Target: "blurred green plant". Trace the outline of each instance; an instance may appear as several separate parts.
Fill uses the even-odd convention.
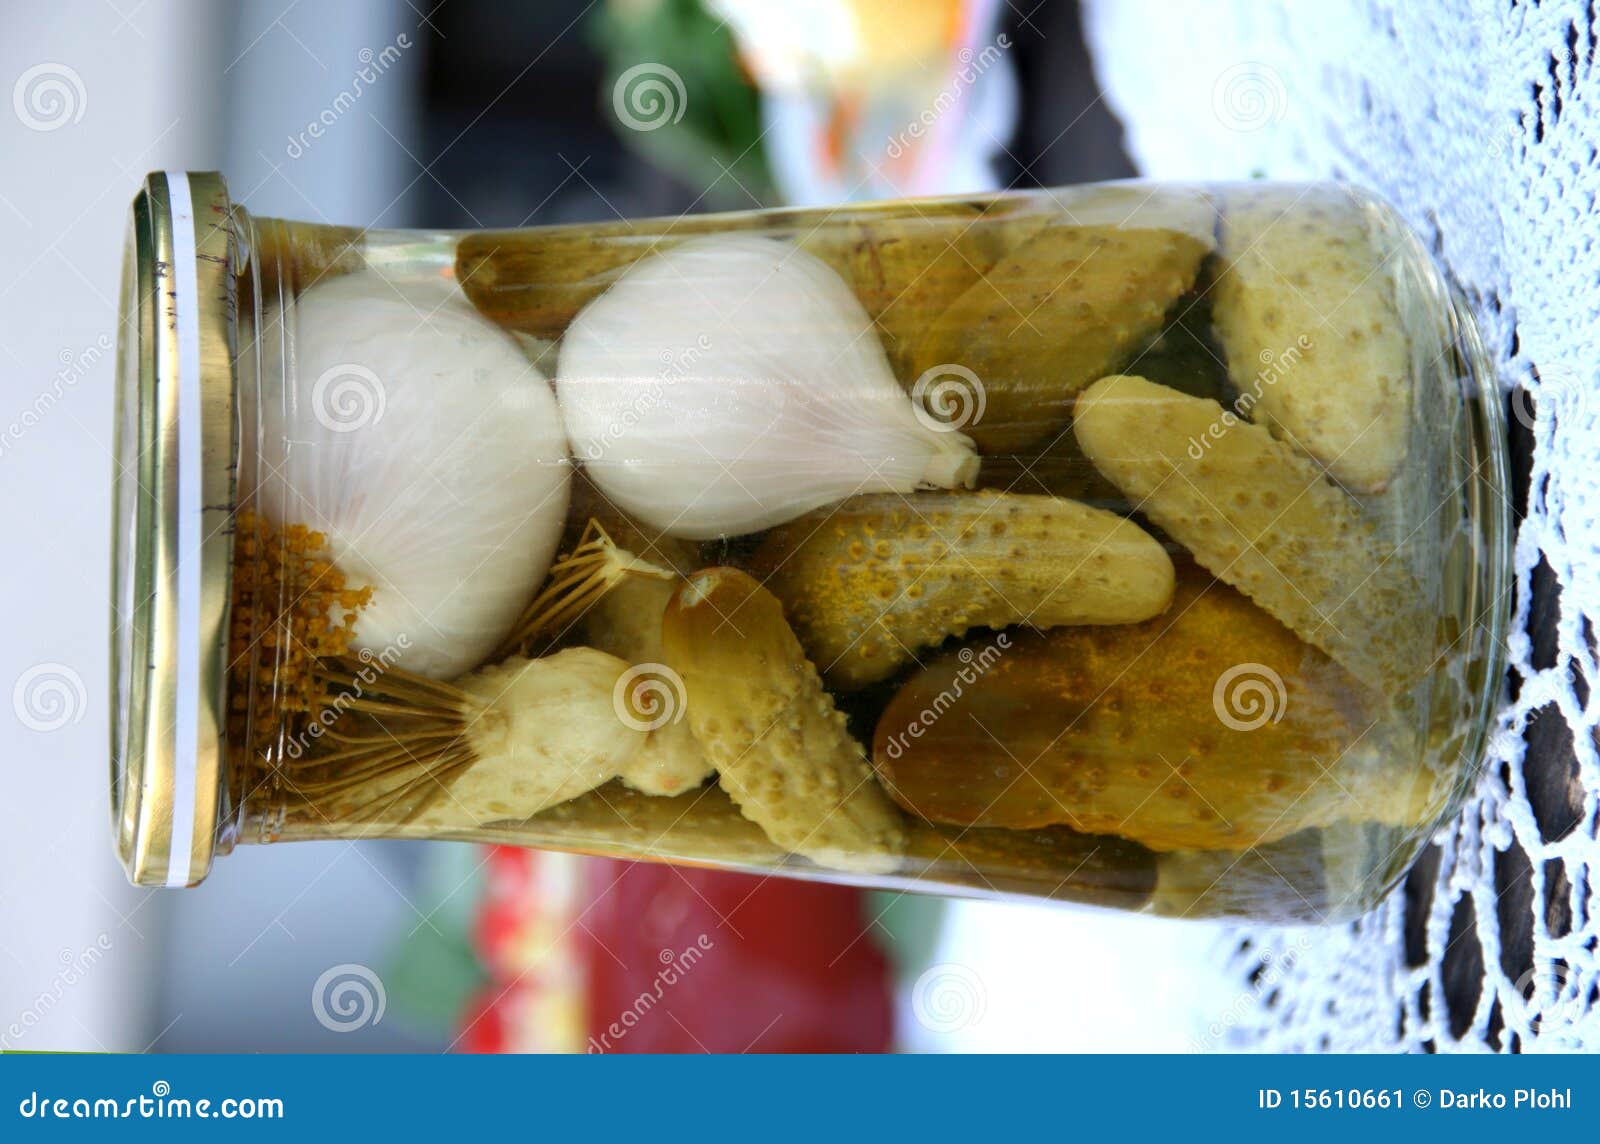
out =
[[[461,1017],[473,995],[488,980],[472,941],[474,919],[481,899],[483,857],[479,847],[461,844],[431,846],[413,907],[422,920],[391,951],[382,974],[391,1006],[411,1027],[446,1042],[455,1039]]]
[[[610,0],[595,12],[588,30],[606,64],[606,85],[601,94],[603,109],[626,145],[702,194],[709,209],[751,208],[775,204],[778,199],[762,144],[761,93],[740,65],[737,44],[731,30],[698,0]]]

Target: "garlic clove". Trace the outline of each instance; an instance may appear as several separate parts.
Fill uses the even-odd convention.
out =
[[[587,610],[581,622],[584,639],[591,645],[635,664],[629,685],[617,696],[627,712],[650,731],[645,746],[620,776],[631,788],[650,795],[672,796],[699,786],[715,772],[712,763],[696,740],[684,716],[681,678],[668,659],[662,643],[662,617],[681,580],[637,576],[621,579]]]
[[[326,535],[331,558],[354,583],[372,585],[374,598],[355,623],[355,646],[433,678],[450,678],[479,664],[494,648],[543,579],[559,542],[568,502],[571,465],[556,403],[548,382],[511,338],[475,313],[451,283],[391,282],[372,270],[324,281],[305,293],[262,340],[259,433],[246,423],[241,481],[275,523],[302,523]]]
[[[712,539],[758,531],[857,493],[971,486],[979,464],[969,437],[925,421],[895,379],[866,312],[838,275],[813,255],[774,240],[734,235],[699,238],[638,263],[578,315],[561,340],[556,385],[568,433],[593,482],[625,512],[674,537]]]

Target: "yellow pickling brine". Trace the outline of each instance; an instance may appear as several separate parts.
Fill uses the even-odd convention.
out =
[[[1328,921],[1370,909],[1471,788],[1502,671],[1508,561],[1502,416],[1471,320],[1403,223],[1376,198],[1341,185],[1120,185],[487,233],[364,231],[249,216],[214,174],[156,174],[134,202],[125,272],[116,536],[116,711],[112,779],[117,845],[135,882],[190,886],[236,843],[367,837],[474,839],[944,893],[1031,896],[1166,914]]]

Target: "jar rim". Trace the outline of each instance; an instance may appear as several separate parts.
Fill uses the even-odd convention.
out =
[[[215,851],[224,790],[226,635],[231,573],[236,443],[234,270],[237,244],[225,182],[217,173],[153,172],[132,203],[124,259],[118,352],[113,534],[110,780],[114,843],[131,882],[155,886],[192,886],[205,876]]]

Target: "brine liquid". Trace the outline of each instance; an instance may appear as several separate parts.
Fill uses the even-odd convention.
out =
[[[393,754],[363,753],[394,708],[319,710],[327,695],[301,683],[336,660],[345,685],[383,695],[386,661],[362,651],[359,591],[387,589],[305,550],[317,520],[271,520],[251,491],[295,444],[291,430],[274,440],[246,407],[240,493],[255,543],[240,549],[232,704],[245,840],[363,836],[457,837],[956,893],[1032,895],[1170,913],[1326,920],[1363,911],[1391,886],[1472,777],[1492,656],[1476,400],[1433,269],[1385,209],[1337,187],[1160,189],[1131,184],[1004,196],[460,235],[365,232],[256,219],[240,283],[244,405],[297,367],[273,348],[296,323],[297,298],[338,277],[375,271],[394,283],[451,283],[549,377],[562,380],[562,339],[585,309],[631,271],[689,241],[729,233],[781,243],[825,265],[865,315],[863,328],[921,422],[969,440],[979,460],[974,488],[864,492],[751,533],[693,540],[632,517],[578,454],[562,552],[573,550],[596,520],[621,549],[683,577],[701,569],[734,568],[772,594],[899,821],[892,866],[815,861],[783,845],[711,775],[682,793],[648,793],[619,777],[523,819],[497,817],[491,805],[444,814],[442,794],[472,763],[447,736],[414,753],[398,778]],[[538,656],[585,645],[632,660],[614,630],[635,621],[655,638],[663,593],[641,593],[642,618],[612,605],[606,625],[584,612],[522,651]],[[660,347],[663,377],[694,376],[705,348],[689,329]],[[789,338],[791,316],[750,307],[751,328]],[[298,647],[292,627],[318,620],[319,644]],[[695,704],[679,678],[667,701]]]

